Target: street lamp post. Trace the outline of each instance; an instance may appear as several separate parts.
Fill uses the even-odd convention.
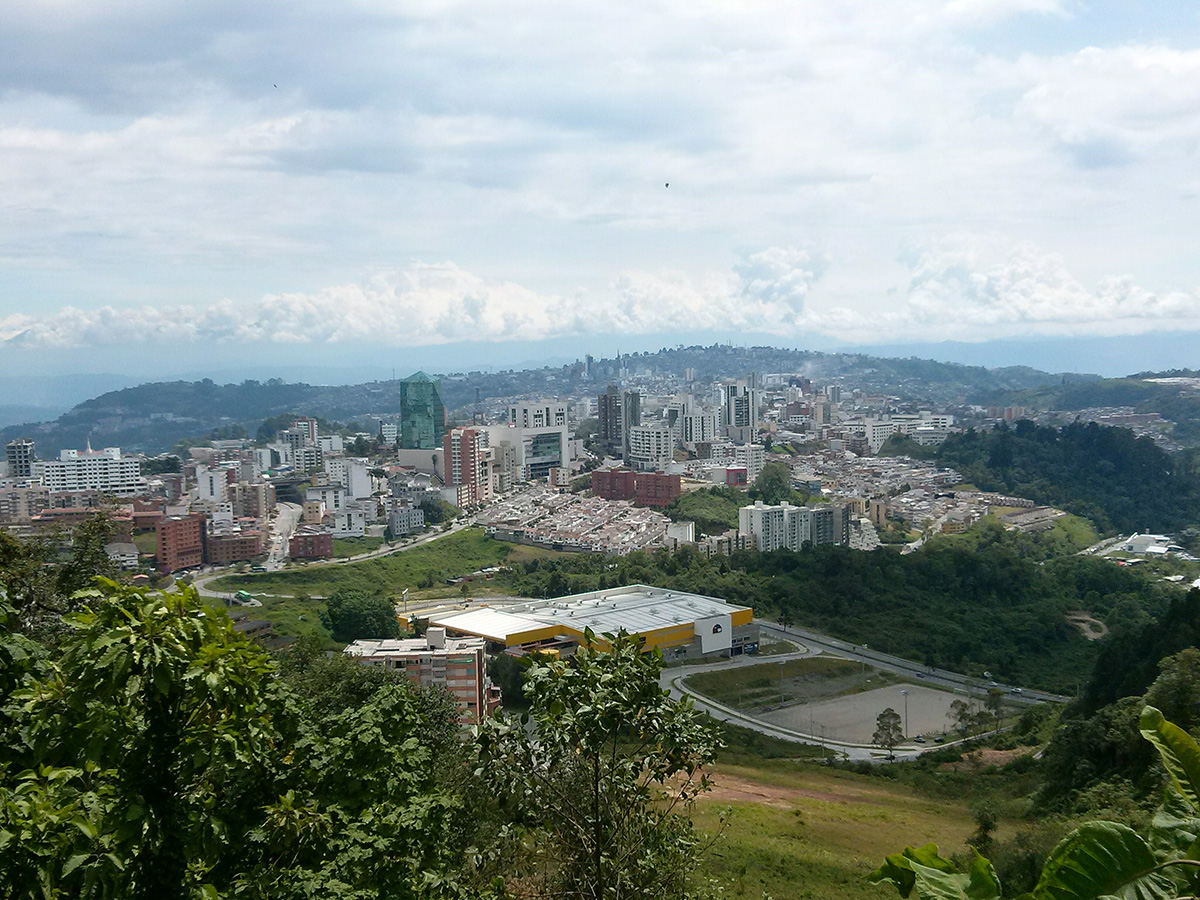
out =
[[[908,698],[909,692],[907,689],[903,689],[901,693],[904,699],[904,730],[905,738],[907,739],[909,733],[907,720],[908,712]]]
[[[784,673],[785,661],[780,660],[780,677],[781,705],[785,702],[784,687]]]

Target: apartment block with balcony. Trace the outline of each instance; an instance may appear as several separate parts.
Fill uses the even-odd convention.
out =
[[[447,638],[444,628],[430,627],[423,638],[384,640],[358,640],[345,648],[345,654],[363,663],[401,672],[412,681],[420,685],[434,685],[445,688],[453,697],[459,711],[458,724],[468,726],[495,712],[500,706],[500,691],[492,685],[486,671],[486,642],[480,638],[457,639]]]

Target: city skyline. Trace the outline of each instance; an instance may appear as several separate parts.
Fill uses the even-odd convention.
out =
[[[1079,361],[1041,367],[1115,373],[1104,349],[1089,368],[1087,341],[1136,336],[1143,356],[1181,365],[1181,341],[1200,329],[1196,148],[1200,143],[1200,12],[1182,2],[1143,7],[1077,0],[911,0],[901,3],[646,5],[476,4],[212,4],[202,12],[153,3],[37,4],[18,0],[0,10],[0,257],[0,343],[5,371],[127,371],[136,359],[198,370],[207,364],[380,364],[388,353],[417,353],[403,368],[430,367],[442,346],[472,357],[439,369],[472,369],[471,362],[644,349],[677,327],[688,342],[757,340],[781,345],[930,347],[949,340],[967,358],[974,342],[1075,342]]]

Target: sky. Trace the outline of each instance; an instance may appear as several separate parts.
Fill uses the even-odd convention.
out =
[[[473,369],[478,361],[640,346],[669,336],[807,347],[952,344],[963,357],[994,341],[1087,347],[1102,371],[1106,347],[1134,337],[1152,360],[1158,336],[1180,365],[1200,321],[1200,6],[1168,0],[924,0],[776,2],[396,2],[392,0],[214,0],[201,4],[143,0],[6,0],[0,7],[0,370],[129,369],[135,359],[195,369],[232,360],[332,365],[369,360],[440,360],[444,371]]]

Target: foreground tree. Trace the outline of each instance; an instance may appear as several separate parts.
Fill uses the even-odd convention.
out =
[[[1019,900],[1100,900],[1104,898],[1127,898],[1131,900],[1180,900],[1197,897],[1200,884],[1200,746],[1187,732],[1166,720],[1158,709],[1147,705],[1140,716],[1140,734],[1157,749],[1169,780],[1165,801],[1155,815],[1146,838],[1121,823],[1102,821],[1087,822],[1066,836],[1050,854],[1032,891]],[[960,871],[952,862],[940,856],[934,843],[915,848],[910,846],[886,859],[884,865],[869,877],[873,883],[891,883],[905,899],[913,894],[920,900],[1000,900],[1002,887],[990,862],[977,852],[967,872]]]
[[[403,683],[381,684],[349,709],[328,700],[321,711],[281,681],[273,661],[262,649],[235,633],[226,614],[206,608],[193,590],[153,595],[100,580],[100,588],[74,598],[85,608],[65,621],[74,629],[59,657],[30,668],[24,647],[10,635],[0,645],[1,679],[20,682],[5,710],[0,746],[0,880],[10,897],[194,898],[245,897],[427,898],[457,895],[453,877],[462,855],[453,841],[454,799],[438,787],[421,699]]]
[[[509,819],[522,895],[574,898],[654,898],[686,896],[686,879],[701,846],[684,811],[710,785],[701,768],[712,760],[719,743],[714,727],[686,701],[674,702],[660,688],[661,653],[645,653],[635,638],[606,636],[612,649],[581,648],[571,661],[535,662],[528,671],[524,689],[531,711],[519,721],[501,719],[485,723],[480,733],[481,771],[490,781]]]

